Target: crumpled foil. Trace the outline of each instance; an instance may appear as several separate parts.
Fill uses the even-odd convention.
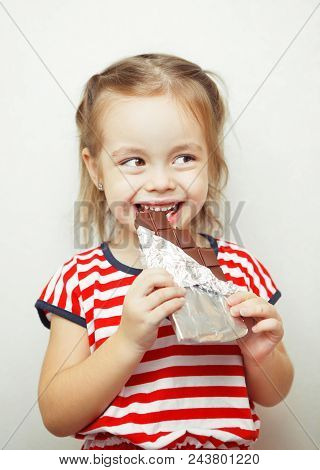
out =
[[[141,261],[146,268],[164,268],[171,274],[178,285],[186,288],[186,302],[180,309],[168,317],[171,321],[176,335],[179,342],[188,344],[199,343],[229,342],[244,336],[248,333],[247,326],[241,318],[233,318],[226,300],[228,296],[242,289],[230,281],[223,281],[217,278],[209,268],[200,264],[187,254],[179,247],[148,229],[140,225],[137,230],[140,245]]]

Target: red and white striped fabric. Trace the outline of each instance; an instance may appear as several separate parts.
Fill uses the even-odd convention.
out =
[[[147,352],[129,379],[101,416],[72,436],[85,441],[80,449],[187,449],[247,449],[259,437],[260,419],[248,394],[242,355],[236,341],[218,344],[186,345],[178,343],[170,321],[167,317],[160,325],[157,338],[151,349]],[[91,354],[115,333],[120,323],[124,298],[134,280],[142,271],[123,264],[114,257],[108,245],[106,241],[95,248],[79,252],[58,268],[43,290],[35,305],[43,324],[49,329],[52,313],[63,317],[86,328],[89,340]],[[201,234],[207,237],[216,254],[226,278],[246,290],[250,290],[273,304],[280,298],[281,294],[267,270],[257,258],[235,243]]]

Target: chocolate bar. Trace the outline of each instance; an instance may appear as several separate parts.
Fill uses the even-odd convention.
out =
[[[148,267],[154,267],[161,266],[168,270],[178,284],[186,288],[185,296],[186,302],[180,309],[169,316],[178,341],[188,344],[199,343],[209,343],[233,341],[247,334],[248,329],[242,319],[232,317],[226,298],[238,289],[231,281],[226,282],[225,277],[212,248],[204,248],[196,246],[189,230],[180,230],[170,212],[144,210],[136,213],[135,225],[139,238],[141,250],[144,257],[144,264]],[[206,267],[211,271],[214,276],[212,276]]]
[[[159,211],[152,211],[147,211],[137,212],[135,220],[135,227],[143,226],[155,233],[155,235],[162,237],[182,249],[187,255],[191,257],[200,264],[209,268],[216,278],[223,281],[226,281],[225,276],[220,266],[213,248],[205,248],[196,246],[196,245],[188,229],[184,229],[174,228],[167,219],[165,212]]]

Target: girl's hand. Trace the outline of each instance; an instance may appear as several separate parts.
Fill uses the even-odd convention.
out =
[[[275,307],[267,301],[251,292],[237,292],[228,297],[227,302],[231,307],[230,312],[232,316],[237,317],[241,316],[249,330],[246,336],[236,340],[247,363],[250,362],[256,365],[256,360],[259,364],[271,353],[283,337],[284,333],[282,320]]]
[[[121,321],[117,331],[118,335],[125,337],[139,352],[144,352],[150,349],[157,337],[158,328],[163,319],[180,309],[184,305],[185,290],[177,285],[168,271],[163,268],[149,268],[143,270],[135,280],[130,287],[124,301]]]

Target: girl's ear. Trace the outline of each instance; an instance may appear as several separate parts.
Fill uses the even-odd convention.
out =
[[[98,175],[97,162],[96,158],[92,157],[88,148],[86,146],[82,151],[82,157],[93,182],[97,187],[98,183]]]

